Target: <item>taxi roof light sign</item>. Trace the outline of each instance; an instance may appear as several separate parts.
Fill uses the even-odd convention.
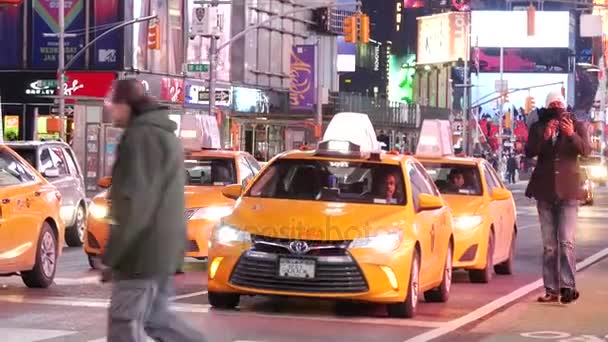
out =
[[[454,155],[452,139],[452,133],[450,123],[448,120],[423,120],[419,141],[416,150],[416,156],[429,157],[437,157],[452,156]]]
[[[348,112],[344,112],[334,115],[325,132],[322,142],[319,143],[319,150],[341,151],[346,153],[350,152],[369,153],[377,153],[381,150],[372,124],[367,114]]]

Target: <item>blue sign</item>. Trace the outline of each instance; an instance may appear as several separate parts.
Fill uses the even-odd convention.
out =
[[[91,57],[91,62],[95,69],[102,69],[111,70],[120,69],[122,64],[122,30],[117,30],[110,33],[95,43]],[[95,33],[96,37],[105,32],[116,23],[121,21],[119,10],[119,0],[95,0],[93,4],[94,8],[93,15],[93,19],[95,27],[100,28]]]
[[[2,48],[2,53],[0,53],[0,68],[17,68],[21,66],[22,54],[22,6],[15,7],[13,6],[2,7],[0,11],[0,45]]]

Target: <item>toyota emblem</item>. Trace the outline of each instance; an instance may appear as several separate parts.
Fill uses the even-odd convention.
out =
[[[303,241],[293,241],[289,244],[289,248],[293,253],[298,254],[306,254],[309,250],[309,246],[307,242]]]

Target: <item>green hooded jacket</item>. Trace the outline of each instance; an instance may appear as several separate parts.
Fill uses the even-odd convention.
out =
[[[182,145],[174,133],[177,127],[175,123],[169,119],[167,109],[156,104],[144,109],[140,115],[133,118],[126,129],[119,146],[117,157],[112,174],[112,187],[110,191],[111,207],[111,214],[116,224],[112,227],[102,262],[113,269],[119,277],[128,279],[165,277],[174,273],[182,265],[186,242],[186,224],[184,214],[184,187],[185,181]]]

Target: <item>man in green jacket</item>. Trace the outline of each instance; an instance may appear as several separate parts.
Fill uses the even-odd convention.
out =
[[[111,215],[116,223],[111,230],[103,261],[111,270],[113,283],[109,316],[109,327],[108,342],[144,341],[147,335],[160,341],[206,341],[203,336],[169,311],[168,303],[173,290],[171,277],[183,261],[186,237],[186,224],[184,214],[184,172],[182,147],[174,132],[177,125],[169,119],[167,108],[161,106],[153,99],[147,96],[141,83],[135,80],[120,80],[114,85],[110,108],[114,126],[125,128],[112,174],[111,203]]]

